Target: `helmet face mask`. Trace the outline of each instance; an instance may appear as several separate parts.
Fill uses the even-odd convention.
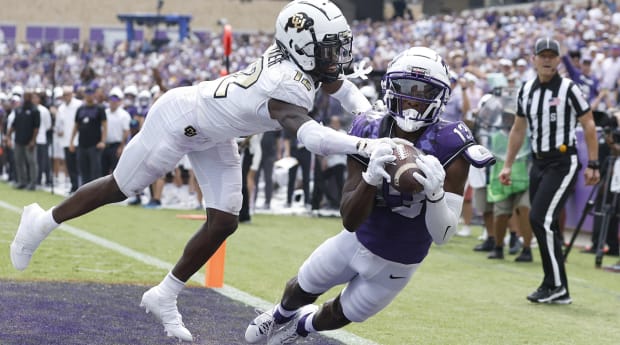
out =
[[[352,34],[348,24],[338,7],[328,0],[296,0],[287,5],[280,13],[277,19],[275,36],[276,42],[282,51],[288,56],[303,70],[315,76],[320,81],[335,81],[343,71],[344,67],[352,61]]]
[[[407,132],[414,132],[437,121],[449,97],[451,91],[447,67],[439,55],[432,50],[424,47],[413,47],[395,57],[388,66],[387,72],[382,81],[382,88],[385,94],[385,102],[389,112],[401,129]]]

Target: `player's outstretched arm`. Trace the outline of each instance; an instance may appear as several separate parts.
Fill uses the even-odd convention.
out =
[[[274,99],[270,99],[268,105],[271,118],[277,120],[283,128],[296,133],[298,139],[310,151],[316,154],[324,155],[337,154],[358,154],[368,158],[376,146],[382,143],[388,143],[394,148],[399,139],[384,138],[372,139],[362,138],[351,136],[327,127],[321,125],[308,116],[308,109]]]

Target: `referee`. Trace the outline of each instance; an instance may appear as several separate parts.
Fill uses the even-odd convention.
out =
[[[516,117],[510,133],[506,160],[498,178],[504,184],[510,184],[511,167],[529,129],[532,152],[532,166],[529,174],[530,180],[529,188],[531,204],[530,221],[539,246],[544,274],[544,278],[540,287],[526,298],[532,302],[541,303],[570,304],[572,301],[570,297],[562,250],[562,242],[559,230],[559,215],[576,180],[580,166],[577,154],[575,129],[578,121],[582,125],[588,153],[588,164],[585,170],[585,185],[594,185],[600,180],[598,154],[598,145],[593,117],[589,104],[577,85],[569,79],[561,77],[557,71],[560,60],[560,46],[557,40],[542,37],[535,42],[533,61],[537,75],[536,79],[525,82],[520,88],[518,93]]]

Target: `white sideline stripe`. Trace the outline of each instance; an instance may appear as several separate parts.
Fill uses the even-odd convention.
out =
[[[115,242],[106,239],[90,233],[86,231],[66,224],[61,224],[58,229],[102,247],[106,248],[154,267],[164,270],[169,271],[173,268],[173,264],[161,260],[152,256],[139,252]],[[228,285],[225,285],[221,288],[211,288],[212,290],[233,300],[241,302],[257,309],[264,310],[271,308],[273,304],[250,294]],[[343,330],[328,331],[321,332],[321,334],[344,343],[353,345],[380,345],[376,343]],[[21,214],[22,210],[19,208],[0,200],[0,207]],[[204,284],[205,280],[205,275],[201,273],[197,273],[192,276],[191,280],[200,284]]]

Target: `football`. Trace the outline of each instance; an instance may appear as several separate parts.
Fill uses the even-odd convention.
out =
[[[418,172],[423,175],[422,171],[418,168],[415,162],[417,157],[424,154],[420,149],[410,146],[401,144],[397,144],[393,151],[394,156],[396,156],[396,160],[391,163],[386,163],[385,167],[386,171],[391,177],[391,185],[397,190],[402,193],[410,193],[414,194],[422,191],[423,187],[413,176],[413,172]]]

